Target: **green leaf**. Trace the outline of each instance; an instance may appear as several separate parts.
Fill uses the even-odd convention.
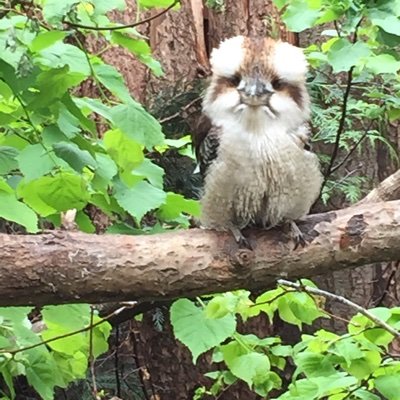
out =
[[[58,126],[54,125],[48,125],[43,129],[42,136],[43,142],[46,146],[50,147],[55,143],[67,140],[67,136],[60,130]]]
[[[161,126],[158,121],[147,112],[144,109],[139,103],[131,103],[117,106],[112,109],[111,113],[114,125],[122,131],[129,137],[141,144],[143,144],[146,148],[150,149],[154,146],[160,144],[164,140],[164,136],[161,130]]]
[[[108,339],[112,330],[112,326],[107,322],[103,322],[102,324],[96,326],[93,330],[93,353],[94,357],[98,357],[100,355],[104,353],[108,350]],[[94,323],[98,323],[101,319],[101,318],[95,315],[93,321]]]
[[[223,318],[228,314],[234,312],[237,301],[236,298],[227,294],[227,296],[221,295],[223,296],[217,296],[210,300],[205,309],[205,313],[207,318],[214,319]]]
[[[386,399],[391,400],[398,400],[400,391],[400,373],[395,375],[383,375],[376,378],[374,382],[377,389]]]
[[[126,134],[117,129],[115,130],[111,130],[106,132],[103,139],[105,147],[112,158],[122,171],[126,171],[130,172],[134,168],[142,163],[144,159],[143,151],[141,145],[134,140],[130,139]]]
[[[67,66],[70,72],[71,77],[74,73],[77,80],[81,80],[89,76],[91,72],[89,64],[84,52],[77,47],[72,45],[59,42],[58,42],[38,52],[35,58],[35,62],[52,69]],[[58,0],[54,0],[61,4],[63,3]]]
[[[70,93],[66,93],[62,98],[61,100],[64,105],[67,109],[75,118],[79,120],[80,125],[82,129],[86,130],[91,133],[95,136],[97,133],[96,125],[94,121],[92,119],[88,118],[85,116],[80,108],[78,108],[73,99],[69,94]]]
[[[296,32],[300,32],[313,26],[319,17],[321,12],[319,7],[310,7],[307,1],[301,0],[294,0],[289,2],[289,4],[285,12],[282,17],[289,30]]]
[[[184,213],[195,216],[200,216],[200,205],[198,201],[193,200],[185,199],[182,195],[174,193],[167,193],[166,202],[160,208],[158,212],[158,216],[162,219],[167,221],[169,220],[173,220],[181,215],[181,213]]]
[[[13,193],[7,193],[3,191],[0,191],[0,217],[6,219],[6,220],[15,222],[25,227],[28,232],[33,233],[38,232],[38,219],[36,214],[25,204],[17,200],[17,199]]]
[[[53,400],[54,396],[54,387],[57,383],[58,377],[54,372],[56,371],[56,365],[51,355],[47,352],[35,350],[29,352],[28,361],[26,368],[26,376],[29,383],[39,394],[43,400]]]
[[[311,380],[307,379],[302,379],[292,383],[289,387],[289,392],[287,392],[278,398],[278,400],[310,400],[317,399],[319,391],[318,385]]]
[[[61,1],[57,0],[46,0],[43,7],[43,15],[46,20],[50,23],[55,23],[60,22],[71,9],[73,5],[78,3],[78,0],[65,0]]]
[[[102,153],[97,153],[96,156],[97,167],[95,171],[95,174],[92,181],[92,186],[96,189],[104,191],[108,188],[111,183],[113,177],[117,175],[118,171],[118,167],[117,166],[110,156]]]
[[[122,46],[138,57],[140,61],[149,67],[153,72],[157,76],[161,76],[163,73],[160,63],[154,59],[151,55],[151,51],[150,47],[144,40],[140,39],[136,39],[129,36],[121,32],[113,31],[112,34],[112,38],[113,42]]]
[[[376,56],[370,57],[367,59],[367,63],[366,65],[368,69],[372,72],[376,74],[389,73],[395,74],[400,68],[400,61],[397,61],[392,55],[388,54],[381,54]]]
[[[131,102],[132,98],[126,85],[123,76],[117,71],[115,67],[105,64],[94,64],[93,69],[97,78],[109,91],[117,97],[124,102]]]
[[[277,10],[280,10],[290,1],[288,0],[273,0],[274,5],[279,9]]]
[[[55,30],[51,30],[51,31],[42,32],[37,35],[35,39],[31,42],[30,46],[30,50],[33,52],[37,52],[42,50],[52,45],[56,42],[62,40],[66,37],[67,33],[65,32]]]
[[[1,373],[5,383],[6,384],[10,394],[11,399],[14,400],[16,395],[14,387],[13,378],[12,374],[11,373],[7,367],[7,365],[0,367],[0,373]],[[8,400],[8,398],[3,399],[6,400]]]
[[[126,9],[126,5],[125,0],[91,0],[91,3],[94,5],[96,14],[104,14],[110,11],[117,10],[122,11]]]
[[[39,144],[36,144],[25,147],[21,152],[18,157],[19,166],[22,173],[24,174],[26,182],[39,178],[45,175],[57,167],[63,166],[67,165],[63,161],[53,155],[51,157],[51,150],[47,149],[43,146]]]
[[[269,377],[270,364],[269,359],[265,354],[261,354],[256,352],[252,352],[232,359],[227,364],[231,372],[237,377],[243,380],[251,387],[255,384],[258,383],[258,384],[268,379]]]
[[[85,378],[87,369],[88,361],[88,357],[84,353],[80,351],[76,351],[73,355],[66,355],[62,353],[53,352],[53,358],[56,363],[58,372],[63,381],[59,386],[66,388],[68,384],[76,380]]]
[[[142,181],[135,184],[133,187],[129,188],[123,185],[117,186],[114,196],[120,206],[139,222],[146,213],[158,207],[166,201],[166,194],[164,191],[157,188],[146,182]]]
[[[9,146],[0,146],[0,175],[2,174],[6,174],[11,171],[17,168],[18,167],[18,163],[16,159],[19,153],[17,149],[14,148]]]
[[[383,11],[373,10],[370,15],[371,21],[373,24],[378,26],[384,30],[385,32],[399,36],[400,32],[400,19],[394,15]]]
[[[140,7],[147,8],[157,8],[157,7],[161,8],[165,8],[173,4],[174,2],[174,0],[139,0],[139,3]]]
[[[58,127],[63,134],[69,139],[74,138],[81,131],[79,126],[80,122],[79,119],[74,116],[64,105],[60,105],[58,118],[57,123]]]
[[[361,59],[368,57],[370,55],[371,51],[367,44],[360,42],[353,44],[346,39],[340,38],[333,43],[328,52],[328,61],[332,67],[335,74],[342,71],[348,71],[353,66],[357,65]]]
[[[54,176],[46,176],[27,183],[22,180],[18,188],[18,193],[30,207],[43,216],[53,214],[57,211],[66,211],[75,208],[78,210],[82,209],[87,203],[90,197],[86,187],[86,183],[82,177],[66,172],[61,171]]]
[[[359,347],[357,343],[355,343],[352,339],[348,338],[349,339],[342,339],[336,342],[334,346],[334,353],[338,355],[343,357],[347,364],[348,367],[353,360],[364,358],[364,354]]]
[[[93,224],[89,216],[82,211],[78,211],[76,215],[75,221],[77,224],[80,230],[86,233],[94,233],[96,232],[96,228]]]
[[[90,306],[87,304],[70,304],[66,305],[48,306],[43,307],[41,313],[45,322],[47,326],[63,326],[66,331],[73,331],[81,329],[88,325],[90,322]]]
[[[381,357],[378,351],[374,351],[364,351],[363,357],[358,359],[352,360],[349,367],[345,369],[352,375],[361,380],[366,378],[376,370],[379,366],[381,362]]]
[[[358,399],[365,400],[378,400],[382,399],[378,396],[366,390],[363,389],[359,389],[354,392],[353,391],[354,396]]]
[[[110,121],[112,120],[112,117],[110,112],[110,108],[97,99],[87,98],[73,98],[73,100],[77,106],[81,108],[86,107],[93,112],[97,114]]]
[[[170,310],[171,320],[175,336],[179,340],[188,347],[192,354],[194,364],[199,355],[218,345],[233,334],[236,328],[236,321],[234,315],[228,315],[223,318],[217,319],[207,319],[203,310],[197,307],[189,299],[180,299],[173,303]]]
[[[331,376],[336,372],[329,358],[322,354],[312,353],[306,352],[304,353],[300,353],[295,356],[295,360],[297,367],[296,373],[302,372],[305,373],[307,377],[311,378],[312,377]]]
[[[56,155],[68,163],[72,168],[78,172],[82,172],[84,167],[89,166],[95,169],[97,166],[96,160],[93,158],[89,152],[85,150],[81,150],[75,143],[67,142],[62,142],[53,144],[53,148]]]
[[[140,176],[145,178],[154,186],[159,188],[163,188],[163,183],[164,170],[160,167],[149,160],[149,159],[145,158],[142,163],[133,169],[132,172],[133,175]]]

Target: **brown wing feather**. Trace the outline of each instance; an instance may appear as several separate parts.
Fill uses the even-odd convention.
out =
[[[216,158],[218,154],[219,143],[219,139],[221,132],[221,128],[212,124],[210,120],[206,115],[202,115],[199,120],[196,130],[192,136],[192,140],[195,150],[196,157],[199,163],[200,168],[200,172],[203,178],[207,173],[209,167]]]

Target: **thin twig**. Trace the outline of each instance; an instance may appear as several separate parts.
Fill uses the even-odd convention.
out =
[[[390,333],[394,336],[400,338],[400,332],[395,329],[374,315],[364,308],[353,302],[343,297],[323,290],[293,282],[281,279],[276,282],[280,285],[297,289],[297,290],[310,293],[328,298],[335,300],[352,308],[356,310],[376,324]]]
[[[352,325],[356,327],[358,327],[358,325],[345,318],[339,316],[329,312],[326,310],[320,307],[317,308],[322,312],[326,314],[330,317],[332,318],[340,321],[345,322],[350,325]]]
[[[349,98],[352,83],[354,66],[352,66],[347,74],[347,81],[346,88],[344,93],[342,107],[341,116],[339,121],[339,125],[337,130],[334,148],[332,152],[329,164],[324,174],[324,181],[321,188],[321,192],[332,172],[332,168],[338,154],[340,143],[341,137],[343,133],[347,114],[347,106]]]
[[[179,0],[175,0],[171,5],[157,14],[149,17],[140,21],[130,24],[126,25],[122,25],[110,27],[104,27],[90,26],[71,22],[64,19],[62,22],[73,28],[85,29],[89,30],[100,31],[111,31],[120,30],[124,29],[131,28],[144,24],[153,20],[161,16],[166,13],[178,4]]]
[[[89,331],[89,354],[88,358],[89,360],[90,370],[92,382],[92,390],[93,396],[95,400],[100,400],[100,398],[98,394],[97,386],[95,374],[95,361],[93,353],[93,324],[94,312],[94,308],[92,305],[90,308],[90,324],[91,328]]]
[[[131,302],[133,304],[126,305],[119,308],[108,315],[101,320],[91,325],[90,324],[86,327],[79,330],[73,331],[62,335],[56,336],[47,340],[39,342],[29,346],[17,349],[12,350],[0,349],[0,355],[5,353],[9,354],[14,355],[20,352],[28,350],[59,340],[81,333],[85,332],[96,327],[97,326],[102,324],[107,321],[114,316],[119,314],[128,307],[132,307],[137,303]]]
[[[354,145],[343,159],[343,160],[339,162],[334,166],[331,169],[331,173],[333,173],[344,165],[355,151],[368,134],[371,127],[374,121],[372,120],[371,120],[369,125],[368,126],[365,130],[363,134],[360,138]]]
[[[177,112],[167,117],[163,118],[158,122],[162,124],[178,117],[182,114],[183,111],[185,111],[198,102],[203,99],[200,97],[198,97],[191,101],[187,104],[181,109]]]

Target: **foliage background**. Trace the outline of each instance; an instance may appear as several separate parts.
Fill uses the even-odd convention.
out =
[[[170,1],[142,1],[133,14],[132,2],[128,2],[128,12],[122,15],[123,1],[48,1],[24,2],[0,20],[0,42],[2,49],[0,60],[0,165],[2,178],[0,182],[0,215],[11,223],[3,223],[3,230],[14,232],[23,229],[33,233],[43,228],[60,226],[65,210],[76,207],[78,228],[87,232],[101,231],[131,233],[149,233],[190,226],[190,215],[199,215],[197,202],[183,198],[198,196],[198,181],[192,181],[193,160],[186,136],[193,125],[192,113],[198,109],[201,86],[196,80],[208,73],[207,54],[222,36],[230,36],[239,32],[281,34],[290,40],[297,38],[286,34],[277,17],[278,10],[259,0],[245,6],[244,2],[209,2],[209,9],[202,13],[189,2],[182,2],[182,9],[151,22],[149,29],[114,31],[76,31],[72,24],[108,26],[113,24],[104,13],[110,11],[110,20],[128,22],[140,18],[140,12],[151,6],[169,6]],[[391,126],[398,120],[398,46],[399,2],[381,1],[377,3],[344,1],[276,1],[285,22],[293,32],[313,27],[307,40],[309,59],[315,69],[309,76],[314,102],[315,145],[330,176],[326,183],[323,200],[330,207],[357,200],[365,190],[397,164],[397,151]],[[127,342],[139,341],[143,351],[136,352],[135,365],[142,365],[139,374],[142,386],[146,387],[146,369],[150,367],[154,384],[165,383],[160,391],[173,390],[186,398],[189,387],[199,380],[197,371],[183,362],[176,368],[188,382],[177,386],[175,377],[165,380],[160,367],[166,356],[173,358],[176,346],[166,334],[168,314],[161,305],[141,322],[134,322],[141,330],[141,338],[128,337]],[[31,377],[29,383],[51,398],[54,385],[62,386],[83,374],[71,368],[68,379],[63,383],[50,381],[35,383]],[[20,375],[23,370],[6,360],[3,365],[3,376]],[[164,123],[165,137],[158,122],[136,100],[143,100],[155,116]],[[161,66],[151,55],[150,46],[154,49],[168,75],[161,77]],[[126,76],[129,90],[125,85],[120,72],[103,61],[112,60]],[[152,358],[159,361],[143,360],[152,339]],[[33,367],[28,356],[16,364]],[[343,96],[350,80],[352,88],[347,98]],[[4,325],[22,323],[5,318]],[[83,353],[86,360],[90,357],[90,349],[86,347]],[[388,284],[384,274],[379,274],[380,283]],[[376,169],[371,159],[376,159],[380,168]],[[185,359],[184,350],[180,350],[180,360]],[[164,351],[162,335],[169,350]],[[149,392],[157,392],[152,382]],[[40,340],[36,334],[30,341]],[[166,178],[160,164],[167,170]],[[4,2],[6,9],[12,3]]]

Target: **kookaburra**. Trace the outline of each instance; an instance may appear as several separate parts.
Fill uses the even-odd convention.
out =
[[[218,48],[213,50],[211,56],[212,76],[203,101],[203,112],[208,121],[209,129],[195,137],[196,152],[204,179],[204,192],[201,200],[202,206],[201,225],[206,228],[231,231],[239,243],[250,246],[240,231],[246,226],[253,225],[267,228],[286,223],[290,226],[296,245],[304,243],[303,236],[294,221],[306,215],[319,194],[323,179],[317,156],[309,151],[307,122],[309,118],[309,98],[305,84],[307,68],[307,63],[302,50],[290,44],[268,38],[253,38],[237,36],[222,42]]]

